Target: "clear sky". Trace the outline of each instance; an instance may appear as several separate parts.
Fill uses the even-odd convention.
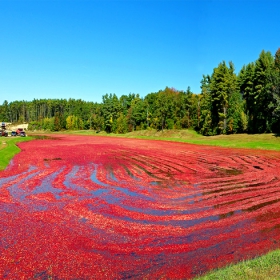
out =
[[[274,54],[280,46],[280,0],[274,0],[159,0],[32,0],[0,0],[0,105],[3,101],[26,100],[30,101],[36,98],[74,98],[88,101],[101,102],[102,96],[107,93],[116,93],[119,97],[124,94],[139,93],[141,97],[167,87],[173,87],[179,90],[186,90],[189,85],[194,93],[200,93],[200,83],[203,74],[211,74],[214,67],[224,60],[234,62],[237,74],[243,65],[256,60],[263,49]]]

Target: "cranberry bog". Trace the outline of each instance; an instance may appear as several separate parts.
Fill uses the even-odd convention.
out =
[[[280,153],[271,151],[221,148],[171,142],[103,137],[58,135],[54,137],[17,144],[21,149],[6,169],[0,173],[0,279],[182,279],[191,278],[215,268],[257,256],[280,247]]]

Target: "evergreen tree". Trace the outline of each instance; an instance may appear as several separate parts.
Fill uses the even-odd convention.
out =
[[[3,122],[8,122],[10,121],[9,114],[10,116],[9,111],[9,104],[7,100],[6,99],[0,107],[0,121]]]
[[[144,103],[146,107],[146,126],[149,127],[153,127],[153,126],[156,122],[154,121],[156,117],[156,101],[158,93],[150,93],[144,97]]]
[[[273,86],[272,90],[273,98],[273,105],[272,122],[271,127],[273,132],[275,132],[280,133],[280,124],[279,126],[280,120],[280,47],[275,54],[274,62],[273,81]]]
[[[253,82],[255,71],[255,63],[251,63],[246,66],[244,65],[240,72],[238,76],[238,84],[240,92],[242,95],[245,102],[244,112],[242,117],[244,125],[248,128],[245,124],[246,123],[245,118],[247,121],[247,123],[249,127],[249,131],[251,131],[252,126],[253,127],[252,123],[254,120],[254,109],[255,105],[254,90],[254,86]],[[243,131],[245,127],[243,125]]]
[[[218,132],[226,133],[227,125],[228,112],[227,112],[229,105],[229,100],[231,96],[237,89],[237,78],[234,72],[234,66],[231,61],[228,68],[226,64],[223,60],[223,62],[219,64],[217,68],[215,68],[211,77],[210,89],[211,93],[212,103],[213,103],[212,112],[213,125],[218,129]]]
[[[104,119],[104,123],[105,131],[109,132],[113,132],[116,128],[116,121],[121,111],[121,106],[117,96],[114,94],[107,95],[109,94],[107,94],[102,97],[102,114]]]
[[[201,81],[201,89],[202,91],[200,101],[200,113],[201,111],[200,120],[200,125],[199,132],[204,135],[208,136],[213,135],[212,113],[212,107],[213,107],[210,89],[211,79],[211,78],[208,74],[207,76],[203,75],[203,79]]]
[[[249,125],[250,131],[256,133],[271,132],[271,124],[273,108],[273,77],[274,59],[270,52],[262,51],[258,59],[255,64],[255,68],[253,80],[254,87],[253,91],[254,103],[252,118],[250,118],[250,123]]]
[[[227,119],[228,117],[227,128],[226,127],[227,131],[228,134],[233,133],[238,133],[246,131],[247,127],[247,120],[246,116],[244,112],[244,104],[242,99],[242,95],[237,91],[232,94],[231,95],[229,99],[228,114]]]

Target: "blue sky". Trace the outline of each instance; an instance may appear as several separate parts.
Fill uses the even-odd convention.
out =
[[[44,0],[0,0],[0,105],[5,100],[30,100],[42,98],[78,98],[88,101],[101,102],[102,96],[107,93],[116,93],[119,97],[124,94],[139,93],[141,97],[167,87],[173,87],[179,90],[186,90],[189,85],[194,93],[200,93],[200,82],[203,74],[211,74],[214,67],[224,60],[234,62],[237,74],[243,65],[256,60],[263,49],[274,54],[280,46],[280,22],[279,18],[280,0],[253,0],[249,1],[235,0],[149,0],[54,0],[50,1]]]

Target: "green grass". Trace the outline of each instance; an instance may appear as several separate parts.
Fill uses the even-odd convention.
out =
[[[246,280],[267,280],[280,279],[280,250],[275,250],[263,256],[256,258],[252,260],[243,261],[237,264],[228,266],[211,272],[203,276],[195,278],[195,280],[235,280],[239,279]]]
[[[0,137],[0,170],[4,170],[9,163],[12,158],[18,153],[20,152],[20,150],[16,145],[16,143],[26,141],[28,141],[32,139],[32,137]]]

